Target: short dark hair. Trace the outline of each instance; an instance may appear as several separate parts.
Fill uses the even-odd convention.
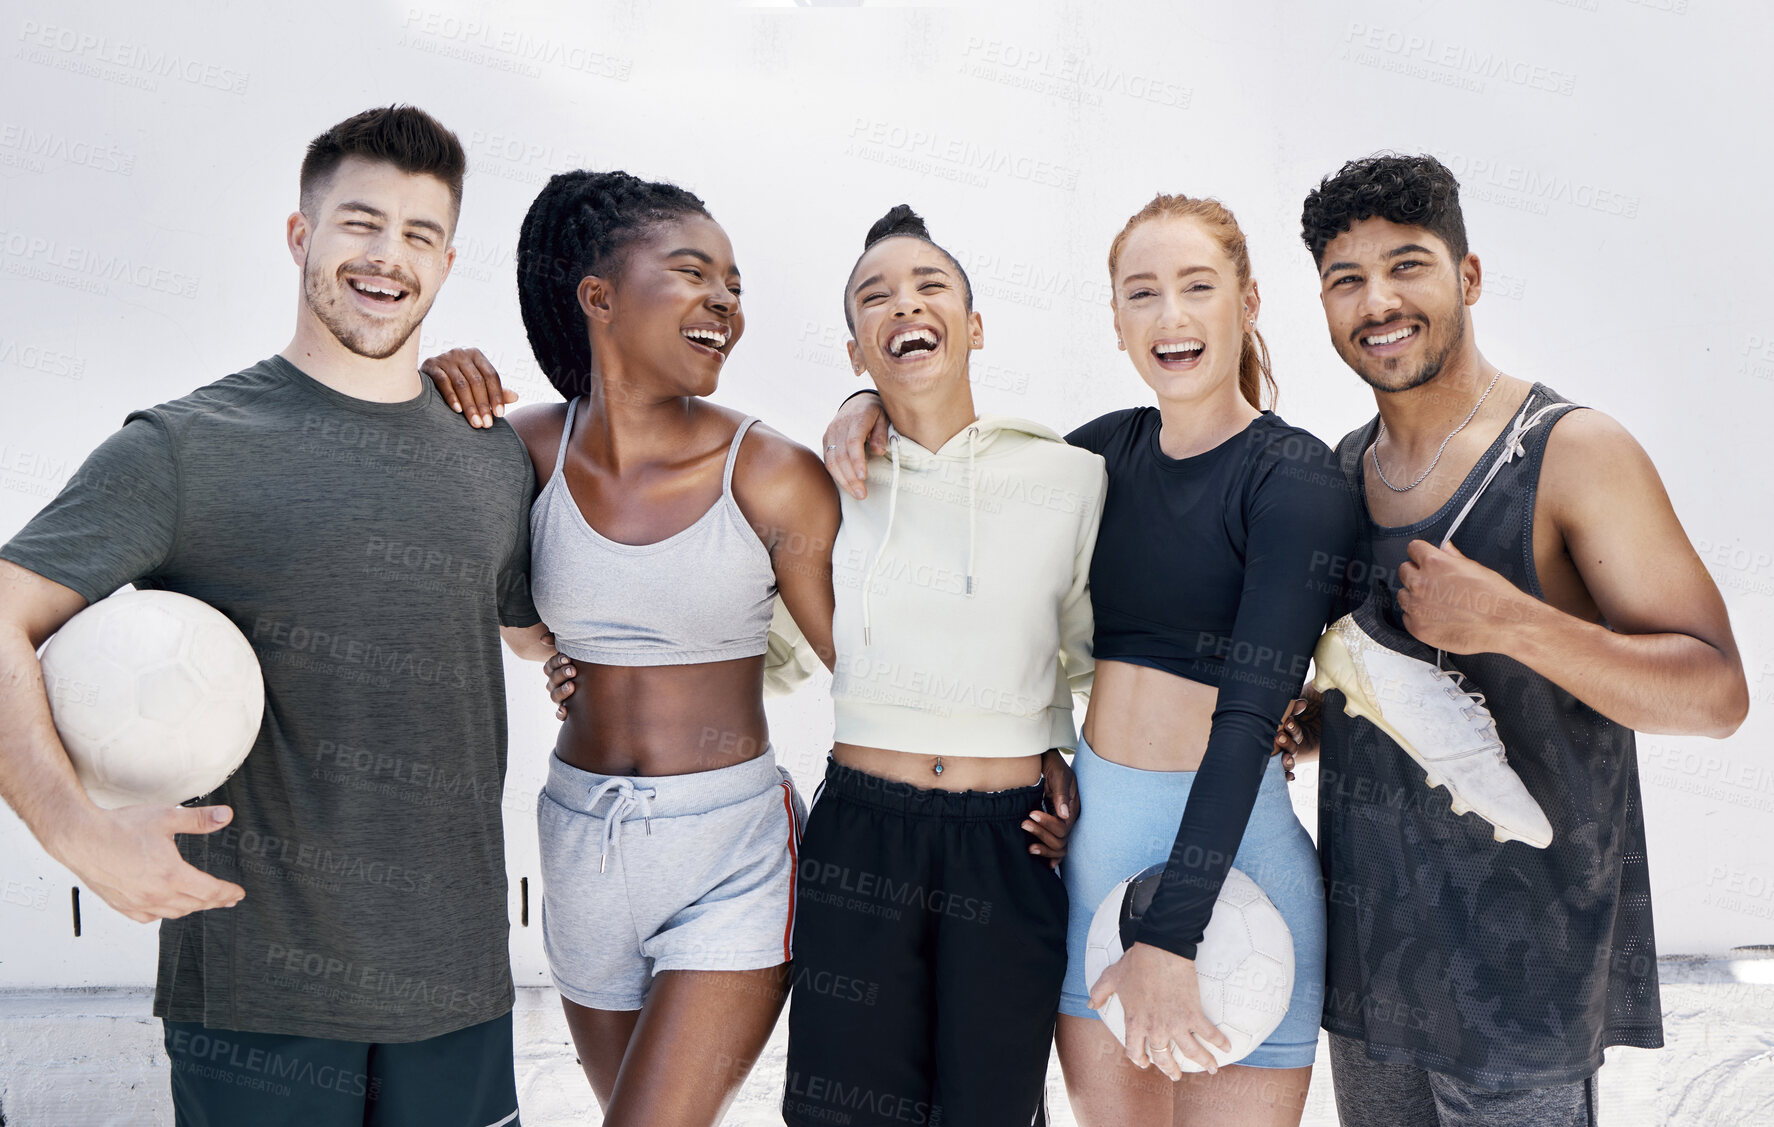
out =
[[[1468,254],[1468,242],[1459,200],[1459,185],[1452,172],[1433,156],[1383,153],[1346,163],[1336,174],[1325,178],[1306,198],[1302,214],[1302,239],[1321,267],[1326,245],[1358,222],[1377,216],[1398,224],[1425,228],[1442,240],[1457,263]]]
[[[423,110],[409,105],[393,105],[364,111],[332,126],[311,142],[302,163],[299,180],[301,208],[306,215],[315,204],[314,194],[322,190],[344,159],[353,157],[389,163],[406,173],[434,176],[448,187],[457,216],[460,212],[466,156],[456,135]]]
[[[534,355],[543,373],[565,399],[590,392],[592,357],[586,319],[576,297],[580,281],[588,275],[613,277],[621,272],[628,251],[662,224],[690,215],[710,216],[702,200],[690,191],[666,182],[646,181],[622,171],[575,170],[554,175],[529,208],[521,227],[517,251],[517,276],[520,311]]]
[[[916,238],[930,245],[948,259],[958,274],[966,308],[971,313],[973,306],[970,280],[954,255],[933,240],[923,219],[905,203],[894,207],[871,226],[865,237],[863,255],[878,242],[887,238],[902,236]],[[860,254],[846,281],[843,303],[847,326],[853,337],[855,333],[850,290],[862,257]]]

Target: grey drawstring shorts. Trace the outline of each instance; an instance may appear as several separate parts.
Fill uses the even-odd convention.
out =
[[[556,986],[566,999],[589,1008],[620,1011],[641,1009],[655,973],[673,970],[741,971],[773,967],[789,961],[800,829],[807,813],[789,777],[768,747],[759,757],[726,768],[684,775],[649,777],[605,776],[580,770],[553,756],[537,808],[542,874],[542,927],[545,949]]]

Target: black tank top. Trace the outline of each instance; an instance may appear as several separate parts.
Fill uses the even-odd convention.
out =
[[[1494,842],[1487,822],[1451,813],[1446,789],[1428,790],[1421,769],[1368,722],[1344,715],[1340,693],[1326,702],[1319,798],[1319,842],[1327,879],[1329,950],[1324,1028],[1366,1042],[1370,1057],[1443,1072],[1488,1089],[1508,1089],[1566,1083],[1596,1071],[1605,1045],[1662,1046],[1661,1013],[1634,735],[1510,657],[1450,654],[1444,661],[1485,694],[1512,766],[1550,819],[1556,836],[1548,849]],[[1533,513],[1544,449],[1553,425],[1576,405],[1536,383],[1525,405],[1567,404],[1522,437],[1522,455],[1503,466],[1454,535],[1457,548],[1543,601],[1533,556]],[[1378,418],[1340,441],[1336,454],[1364,518],[1361,544],[1349,569],[1353,597],[1380,599],[1381,618],[1418,657],[1435,654],[1404,634],[1396,607],[1397,571],[1411,539],[1437,543],[1503,450],[1507,426],[1446,505],[1431,518],[1404,528],[1381,527],[1368,518],[1362,461],[1377,432]]]

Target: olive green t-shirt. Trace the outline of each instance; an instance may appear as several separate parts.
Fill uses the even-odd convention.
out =
[[[58,497],[0,550],[0,556],[96,601],[126,584],[186,593],[223,611],[252,643],[265,679],[265,721],[243,767],[206,801],[231,805],[234,821],[213,835],[178,838],[187,860],[247,891],[239,905],[162,922],[155,1015],[227,1029],[391,1043],[425,1039],[500,1016],[513,1004],[501,806],[508,749],[499,625],[527,626],[539,621],[528,591],[528,509],[535,477],[521,440],[501,421],[489,432],[470,429],[424,379],[420,395],[406,402],[374,403],[335,392],[276,356],[174,401],[134,414],[92,454]]]

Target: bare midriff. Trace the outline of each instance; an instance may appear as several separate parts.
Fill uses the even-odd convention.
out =
[[[575,692],[567,701],[567,715],[557,739],[556,754],[571,766],[601,775],[651,777],[698,773],[728,767],[760,756],[768,745],[768,728],[762,701],[763,656],[697,664],[635,667],[601,665],[575,660]]]
[[[1197,771],[1205,751],[1217,698],[1217,688],[1149,667],[1101,659],[1096,664],[1090,704],[1082,731],[1093,752],[1105,760],[1137,769],[1159,771]]]
[[[837,742],[831,754],[838,763],[874,776],[908,784],[925,789],[949,791],[1003,791],[1029,786],[1041,780],[1041,755],[994,758],[927,755]],[[935,769],[940,757],[942,768],[940,775]]]

